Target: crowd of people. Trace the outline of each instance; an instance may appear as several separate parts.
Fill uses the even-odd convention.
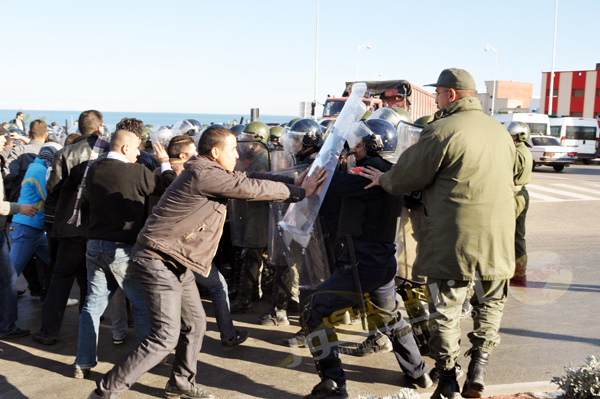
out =
[[[432,398],[481,398],[486,370],[493,348],[500,343],[499,328],[510,282],[523,285],[526,277],[525,219],[532,157],[523,145],[529,130],[523,123],[504,126],[484,114],[475,95],[475,79],[465,70],[454,68],[443,70],[434,86],[439,111],[414,122],[403,107],[367,112],[352,128],[358,139],[341,152],[336,170],[326,171],[317,159],[326,138],[340,135],[333,122],[298,119],[271,128],[259,121],[178,130],[164,147],[158,140],[148,146],[142,120],[124,117],[109,138],[104,135],[103,114],[93,109],[80,113],[77,132],[67,136],[61,144],[48,137],[49,127],[40,119],[25,126],[20,112],[13,124],[28,135],[0,134],[0,157],[3,177],[0,186],[7,199],[0,203],[2,230],[0,244],[0,340],[28,336],[32,332],[17,325],[17,277],[23,273],[31,293],[43,301],[40,328],[31,336],[40,345],[57,343],[66,306],[78,304],[80,315],[74,378],[85,379],[98,362],[98,333],[103,314],[109,309],[114,344],[123,344],[129,325],[134,324],[136,347],[99,380],[89,398],[115,398],[175,349],[173,367],[165,388],[167,398],[214,398],[212,392],[194,382],[207,320],[199,293],[211,298],[223,349],[229,350],[246,341],[249,332],[235,328],[231,314],[253,311],[253,301],[271,291],[271,311],[257,318],[258,324],[275,327],[289,325],[288,311],[298,311],[302,329],[282,343],[310,349],[320,380],[305,398],[349,398],[340,354],[363,356],[393,351],[406,382],[424,389],[438,383]],[[287,242],[279,223],[289,204],[325,195],[309,239],[302,244]],[[470,359],[463,388],[459,387],[460,319],[466,303],[473,314]],[[346,352],[339,348],[335,325],[362,321],[367,340]],[[399,151],[406,128],[417,132],[415,143]],[[69,299],[74,280],[79,285],[80,299]],[[436,362],[430,371],[422,358],[429,354]],[[410,250],[405,243],[410,239],[416,244]],[[402,317],[403,304],[410,319]]]

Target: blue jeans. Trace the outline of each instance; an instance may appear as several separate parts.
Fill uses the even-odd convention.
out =
[[[35,252],[46,264],[50,264],[50,253],[47,236],[44,230],[35,228],[30,226],[12,222],[11,227],[15,229],[10,232],[12,243],[10,253],[10,257],[17,274],[19,276]]]
[[[235,336],[236,331],[231,318],[227,284],[224,278],[213,262],[209,275],[204,277],[197,273],[195,273],[196,283],[209,291],[214,310],[215,316],[220,333],[221,340],[224,341],[230,340]]]
[[[87,244],[86,262],[88,277],[88,294],[80,316],[78,344],[78,350],[75,362],[75,368],[89,369],[97,364],[97,346],[100,318],[106,309],[110,299],[119,286],[132,303],[132,313],[135,324],[135,334],[138,344],[151,330],[149,317],[141,287],[134,277],[130,254],[132,246],[108,241],[89,240]]]
[[[4,232],[0,230],[0,337],[7,335],[17,329],[15,323],[17,319],[17,275],[10,259],[6,236]]]

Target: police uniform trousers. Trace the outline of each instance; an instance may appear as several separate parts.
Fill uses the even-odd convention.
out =
[[[346,309],[352,307],[356,309],[359,303],[353,272],[345,267],[344,263],[338,261],[333,274],[324,282],[318,286],[310,301],[304,322],[309,333],[307,341],[314,357],[318,362],[322,378],[332,379],[339,385],[345,384],[346,378],[338,355],[337,336],[331,327],[338,317]],[[389,336],[393,344],[393,351],[403,372],[411,377],[416,378],[427,372],[427,368],[420,354],[409,324],[402,317],[397,307],[394,278],[396,274],[395,261],[393,266],[371,266],[359,263],[358,268],[363,293],[369,293],[368,318],[372,320],[379,330]]]
[[[140,376],[157,365],[174,349],[176,349],[169,384],[175,388],[186,391],[194,389],[197,366],[197,357],[200,351],[206,327],[206,316],[201,301],[194,274],[189,271],[183,273],[168,263],[151,255],[136,244],[131,253],[135,277],[141,286],[151,322],[151,333],[143,339],[139,345],[122,359],[97,383],[99,391],[104,398],[116,398],[119,393],[130,388]]]
[[[526,264],[527,258],[522,258],[527,255],[525,237],[526,230],[525,225],[526,216],[529,204],[529,195],[525,186],[515,186],[515,203],[516,219],[515,242],[515,258],[517,262],[522,261]]]
[[[461,335],[460,324],[460,318],[462,307],[468,291],[469,281],[463,281],[445,280],[428,277],[427,286],[433,300],[429,305],[430,315],[429,324],[430,338],[428,342],[432,356],[436,361],[436,368],[443,370],[448,370],[454,367],[459,356]],[[508,280],[493,280],[489,281],[474,281],[474,294],[470,301],[472,305],[473,329],[468,335],[472,347],[466,355],[478,349],[485,353],[490,354],[493,348],[500,343],[499,329],[505,303],[508,296]]]

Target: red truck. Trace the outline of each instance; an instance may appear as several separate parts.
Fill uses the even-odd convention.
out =
[[[388,80],[386,81],[376,81],[346,82],[346,87],[341,97],[337,98],[328,97],[324,105],[323,120],[332,119],[336,119],[348,98],[351,92],[352,85],[356,83],[365,83],[367,86],[367,92],[363,101],[369,111],[373,112],[381,107],[399,107],[408,111],[414,120],[426,115],[431,115],[437,111],[437,107],[435,103],[435,99],[433,95],[418,87],[411,85],[407,80]]]

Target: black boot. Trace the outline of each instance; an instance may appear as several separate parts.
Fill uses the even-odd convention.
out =
[[[485,386],[484,379],[486,373],[486,369],[489,359],[489,354],[478,349],[471,352],[471,360],[468,367],[467,378],[464,384],[462,392],[462,396],[466,398],[480,398]]]
[[[304,397],[304,399],[321,399],[328,398],[345,399],[349,398],[347,393],[345,384],[339,387],[334,380],[328,379],[323,379],[320,383],[315,386],[310,394]]]
[[[460,392],[460,387],[457,381],[456,376],[456,372],[455,368],[448,370],[444,370],[440,371],[439,378],[439,382],[437,387],[435,391],[431,397],[431,399],[462,399]]]

